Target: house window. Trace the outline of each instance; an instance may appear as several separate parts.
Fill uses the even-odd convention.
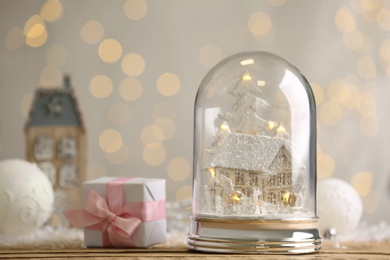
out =
[[[34,155],[36,159],[36,160],[40,161],[41,160],[49,160],[53,159],[54,155],[54,144],[53,140],[50,136],[46,135],[40,135],[35,138],[34,149]]]
[[[76,187],[78,185],[79,179],[79,175],[78,170],[75,165],[70,163],[67,163],[63,165],[60,170],[59,183],[61,187],[68,188]]]
[[[248,197],[252,197],[253,193],[253,189],[249,188],[245,188],[247,189],[243,189],[242,188],[241,193],[247,196]]]
[[[275,193],[271,192],[269,192],[268,195],[268,203],[272,204],[276,204],[276,198]]]
[[[50,181],[53,187],[54,186],[55,186],[57,178],[56,177],[56,169],[52,162],[42,162],[38,164],[38,165],[42,171],[46,174]]]
[[[275,186],[276,184],[276,176],[274,176],[276,175],[272,176],[270,181],[270,183],[271,181],[270,186]]]
[[[291,172],[287,173],[286,174],[286,183],[287,185],[291,185],[291,181],[292,175],[291,177]]]
[[[58,154],[60,159],[63,160],[72,160],[76,158],[77,156],[77,142],[75,138],[71,136],[65,136],[60,140],[59,147],[58,145],[59,152]]]
[[[249,181],[251,186],[259,186],[258,173],[252,172],[249,175]]]
[[[238,185],[244,185],[244,173],[240,172],[241,171],[236,171],[235,174],[235,184]]]

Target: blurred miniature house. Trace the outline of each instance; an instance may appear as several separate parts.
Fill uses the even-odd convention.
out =
[[[57,88],[40,88],[36,90],[25,129],[26,139],[26,154],[27,160],[34,162],[47,174],[53,186],[56,196],[55,213],[61,218],[63,209],[73,209],[81,207],[81,185],[86,179],[86,133],[81,116],[75,95],[71,85],[69,76],[64,76],[64,86]]]

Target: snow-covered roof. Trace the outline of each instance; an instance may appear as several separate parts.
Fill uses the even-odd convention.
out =
[[[231,133],[221,145],[218,152],[215,156],[210,165],[214,167],[219,167],[239,169],[268,172],[269,171],[269,167],[277,154],[284,145],[289,154],[289,158],[291,161],[291,142],[288,140],[283,138],[257,135],[253,135],[237,133]]]

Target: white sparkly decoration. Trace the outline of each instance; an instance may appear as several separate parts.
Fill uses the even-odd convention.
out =
[[[41,171],[37,165],[20,159],[5,160],[0,162],[0,234],[26,234],[38,229],[48,220],[51,215],[54,198],[52,186],[50,181],[46,175]]]
[[[320,218],[319,224],[321,234],[323,234],[330,228],[335,228],[337,236],[339,235],[343,235],[352,231],[356,228],[362,215],[362,202],[356,190],[348,183],[339,179],[331,178],[319,182],[318,187],[318,214]]]

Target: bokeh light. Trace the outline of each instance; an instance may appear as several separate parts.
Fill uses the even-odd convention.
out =
[[[127,0],[124,4],[123,10],[126,16],[131,20],[141,20],[146,15],[148,10],[148,6],[145,0]]]
[[[127,75],[131,77],[136,77],[140,75],[144,72],[145,68],[145,63],[144,59],[140,54],[134,53],[130,53],[125,56],[122,60],[121,67],[123,72]]]
[[[80,35],[83,40],[87,43],[89,44],[93,44],[97,43],[103,39],[104,35],[104,29],[101,23],[95,20],[91,20],[86,23],[83,26],[80,31]]]
[[[390,10],[384,7],[380,9],[377,14],[376,20],[380,28],[381,28],[384,30],[389,31],[390,29]]]
[[[128,159],[130,154],[129,147],[128,149],[127,145],[123,144],[118,150],[112,153],[106,153],[106,157],[109,162],[113,164],[121,164],[125,163]]]
[[[164,133],[162,129],[159,126],[155,125],[146,125],[141,132],[141,139],[142,143],[146,146],[150,144],[157,143],[161,143],[164,139]]]
[[[370,56],[366,55],[366,56],[361,57],[358,61],[356,65],[356,69],[359,76],[360,76],[364,79],[372,79],[376,77],[376,65],[374,60]]]
[[[172,73],[164,73],[159,76],[156,83],[158,92],[162,95],[165,96],[172,96],[176,94],[180,89],[181,85],[179,77],[176,74]]]
[[[123,144],[123,141],[122,136],[117,130],[111,129],[107,129],[102,132],[99,136],[99,145],[102,150],[107,153],[113,153],[119,150]]]
[[[122,53],[122,49],[121,45],[118,41],[114,39],[109,38],[104,40],[99,44],[98,52],[99,56],[104,62],[111,63],[115,62],[121,57]]]
[[[39,47],[46,43],[48,36],[46,29],[45,24],[43,20],[40,16],[36,15],[33,15],[33,16],[29,18],[25,24],[23,31],[23,32],[26,37],[25,41],[28,46],[33,47]]]
[[[66,47],[58,43],[54,43],[54,44],[50,46],[46,54],[46,61],[49,65],[58,66],[64,65],[67,61],[69,56]]]
[[[166,154],[166,149],[163,147],[161,143],[150,143],[144,147],[143,154],[143,158],[145,162],[149,165],[153,166],[157,166],[161,164],[165,161],[167,153]]]
[[[8,33],[6,39],[5,46],[7,49],[14,50],[18,49],[22,47],[24,43],[24,37],[22,29],[19,27],[13,27]]]
[[[263,36],[267,34],[271,31],[273,24],[270,18],[267,13],[261,12],[256,12],[249,17],[247,25],[251,33],[256,36]]]
[[[95,97],[100,99],[108,97],[112,92],[113,88],[113,84],[112,80],[108,76],[102,75],[97,75],[92,78],[89,85],[89,89],[92,95]]]
[[[366,13],[375,10],[379,8],[381,4],[381,0],[350,0],[349,4],[354,11],[358,13]]]
[[[133,101],[139,99],[141,96],[143,92],[143,87],[141,81],[135,78],[125,78],[120,84],[119,88],[119,92],[122,98],[129,101]]]
[[[47,0],[43,5],[41,8],[39,15],[45,20],[49,22],[53,22],[56,21],[61,18],[61,17],[63,13],[63,8],[61,2],[58,0]]]
[[[199,54],[199,59],[202,65],[207,68],[211,68],[220,61],[223,57],[223,55],[220,49],[216,46],[212,44],[209,44],[202,47]]]
[[[371,172],[363,171],[361,172],[359,172],[354,175],[351,181],[352,186],[354,187],[359,194],[361,196],[365,196],[369,194],[372,188],[373,179],[373,175]]]
[[[360,128],[363,133],[364,134],[368,136],[377,136],[379,131],[380,126],[380,122],[378,116],[375,114],[368,114],[370,115],[365,115],[361,117],[360,122]]]
[[[359,90],[357,86],[353,84],[343,84],[341,90],[339,94],[339,101],[345,108],[350,109],[356,109],[360,106],[361,102],[361,98]]]
[[[338,29],[342,32],[351,32],[355,30],[356,28],[356,20],[353,13],[346,7],[345,6],[341,6],[337,11],[335,17],[335,24]]]
[[[160,117],[155,120],[154,124],[160,127],[163,132],[164,136],[164,140],[167,140],[173,137],[176,131],[176,126],[173,120],[167,117]]]
[[[375,95],[372,93],[368,91],[361,93],[361,103],[359,107],[358,106],[358,111],[359,111],[361,115],[366,116],[376,113],[376,104],[377,104]]]
[[[328,125],[334,125],[338,123],[342,120],[343,114],[342,108],[339,103],[338,103],[334,101],[325,101],[321,106],[319,110],[319,117],[322,122]]]
[[[321,179],[325,179],[330,177],[334,174],[335,166],[335,160],[331,156],[324,154],[318,156],[317,160],[318,178]]]
[[[176,194],[176,201],[180,201],[191,198],[192,196],[192,187],[187,185],[188,186],[184,186],[180,188],[179,188]]]
[[[56,66],[48,65],[43,70],[40,75],[39,85],[42,87],[57,87],[62,85],[63,76],[62,73]]]
[[[372,190],[369,194],[363,197],[362,196],[363,208],[364,212],[370,214],[374,213],[377,209],[381,201],[381,196],[380,192],[376,191],[377,190]]]
[[[189,162],[185,159],[181,157],[175,157],[168,162],[166,170],[170,178],[175,181],[182,181],[186,179],[190,176],[190,172],[191,168]]]
[[[108,111],[108,118],[111,123],[116,126],[122,126],[128,124],[130,120],[131,116],[131,111],[129,107],[125,104],[121,103],[116,103],[111,106]]]
[[[362,33],[360,31],[356,30],[348,32],[347,32],[343,34],[343,42],[348,48],[353,50],[357,50],[363,47],[364,42],[364,38]]]

